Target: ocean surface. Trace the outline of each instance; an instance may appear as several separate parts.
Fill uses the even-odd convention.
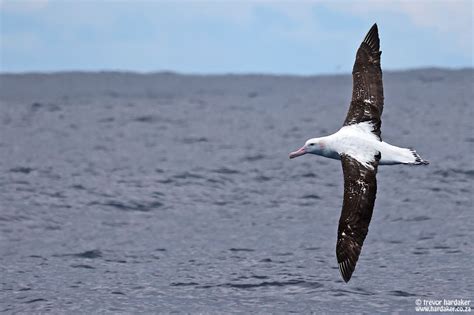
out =
[[[381,166],[378,173],[378,192],[372,223],[355,272],[348,285],[341,280],[335,254],[337,227],[342,204],[343,182],[340,162],[308,155],[289,161],[287,153],[300,147],[308,138],[330,134],[341,128],[351,98],[352,80],[349,75],[304,77],[255,75],[192,76],[169,73],[137,74],[120,72],[0,75],[0,312],[103,313],[240,313],[290,313],[329,312],[348,313],[415,312],[415,299],[473,299],[474,267],[473,150],[474,70],[422,70],[384,73],[385,101],[382,130],[382,139],[395,145],[414,148],[431,163],[428,167],[400,166]]]

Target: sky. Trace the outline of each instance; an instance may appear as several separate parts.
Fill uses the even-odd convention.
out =
[[[165,71],[204,74],[239,73],[260,73],[305,75],[339,73],[350,73],[358,46],[373,23],[377,21],[381,40],[383,69],[396,70],[429,67],[461,68],[473,66],[473,0],[417,0],[394,0],[270,1],[173,1],[45,0],[0,0],[0,72],[48,72],[77,70],[88,71],[102,71],[107,70],[148,72]]]

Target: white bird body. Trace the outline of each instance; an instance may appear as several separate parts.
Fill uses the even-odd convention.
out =
[[[329,136],[309,139],[305,145],[307,153],[311,153],[334,159],[340,160],[341,155],[345,154],[355,159],[365,166],[369,168],[378,152],[381,155],[379,165],[410,164],[422,164],[423,162],[416,152],[412,149],[397,147],[381,140],[372,132],[373,126],[369,121],[342,127],[339,131]]]

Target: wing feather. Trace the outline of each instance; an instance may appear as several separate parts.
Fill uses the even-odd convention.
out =
[[[381,117],[383,110],[384,97],[383,94],[383,84],[382,80],[380,43],[377,25],[374,24],[361,44],[357,52],[352,74],[353,74],[353,87],[352,100],[346,118],[344,122],[344,126],[355,124],[366,121],[372,121],[374,128],[373,132],[380,138]]]
[[[377,186],[376,181],[376,175],[378,163],[380,159],[380,153],[378,153],[370,164],[372,167],[366,167],[355,159],[347,155],[341,155],[341,159],[344,176],[344,196],[342,210],[338,230],[338,238],[336,246],[336,254],[341,274],[345,282],[349,281],[355,269],[361,250],[364,241],[368,232],[368,228],[372,216],[376,195]]]

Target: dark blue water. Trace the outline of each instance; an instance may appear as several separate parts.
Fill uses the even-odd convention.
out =
[[[347,285],[341,280],[335,256],[336,231],[342,202],[342,170],[339,162],[309,155],[290,161],[287,153],[301,146],[307,138],[326,135],[339,129],[344,119],[351,95],[351,76],[300,77],[254,76],[181,76],[170,74],[141,75],[114,73],[69,73],[54,75],[0,75],[0,311],[69,313],[214,312],[413,312],[416,298],[429,299],[456,298],[473,299],[473,143],[473,70],[453,71],[425,70],[384,74],[386,102],[381,136],[392,144],[414,148],[432,163],[427,167],[389,166],[379,167],[377,201],[371,225],[354,277]]]

